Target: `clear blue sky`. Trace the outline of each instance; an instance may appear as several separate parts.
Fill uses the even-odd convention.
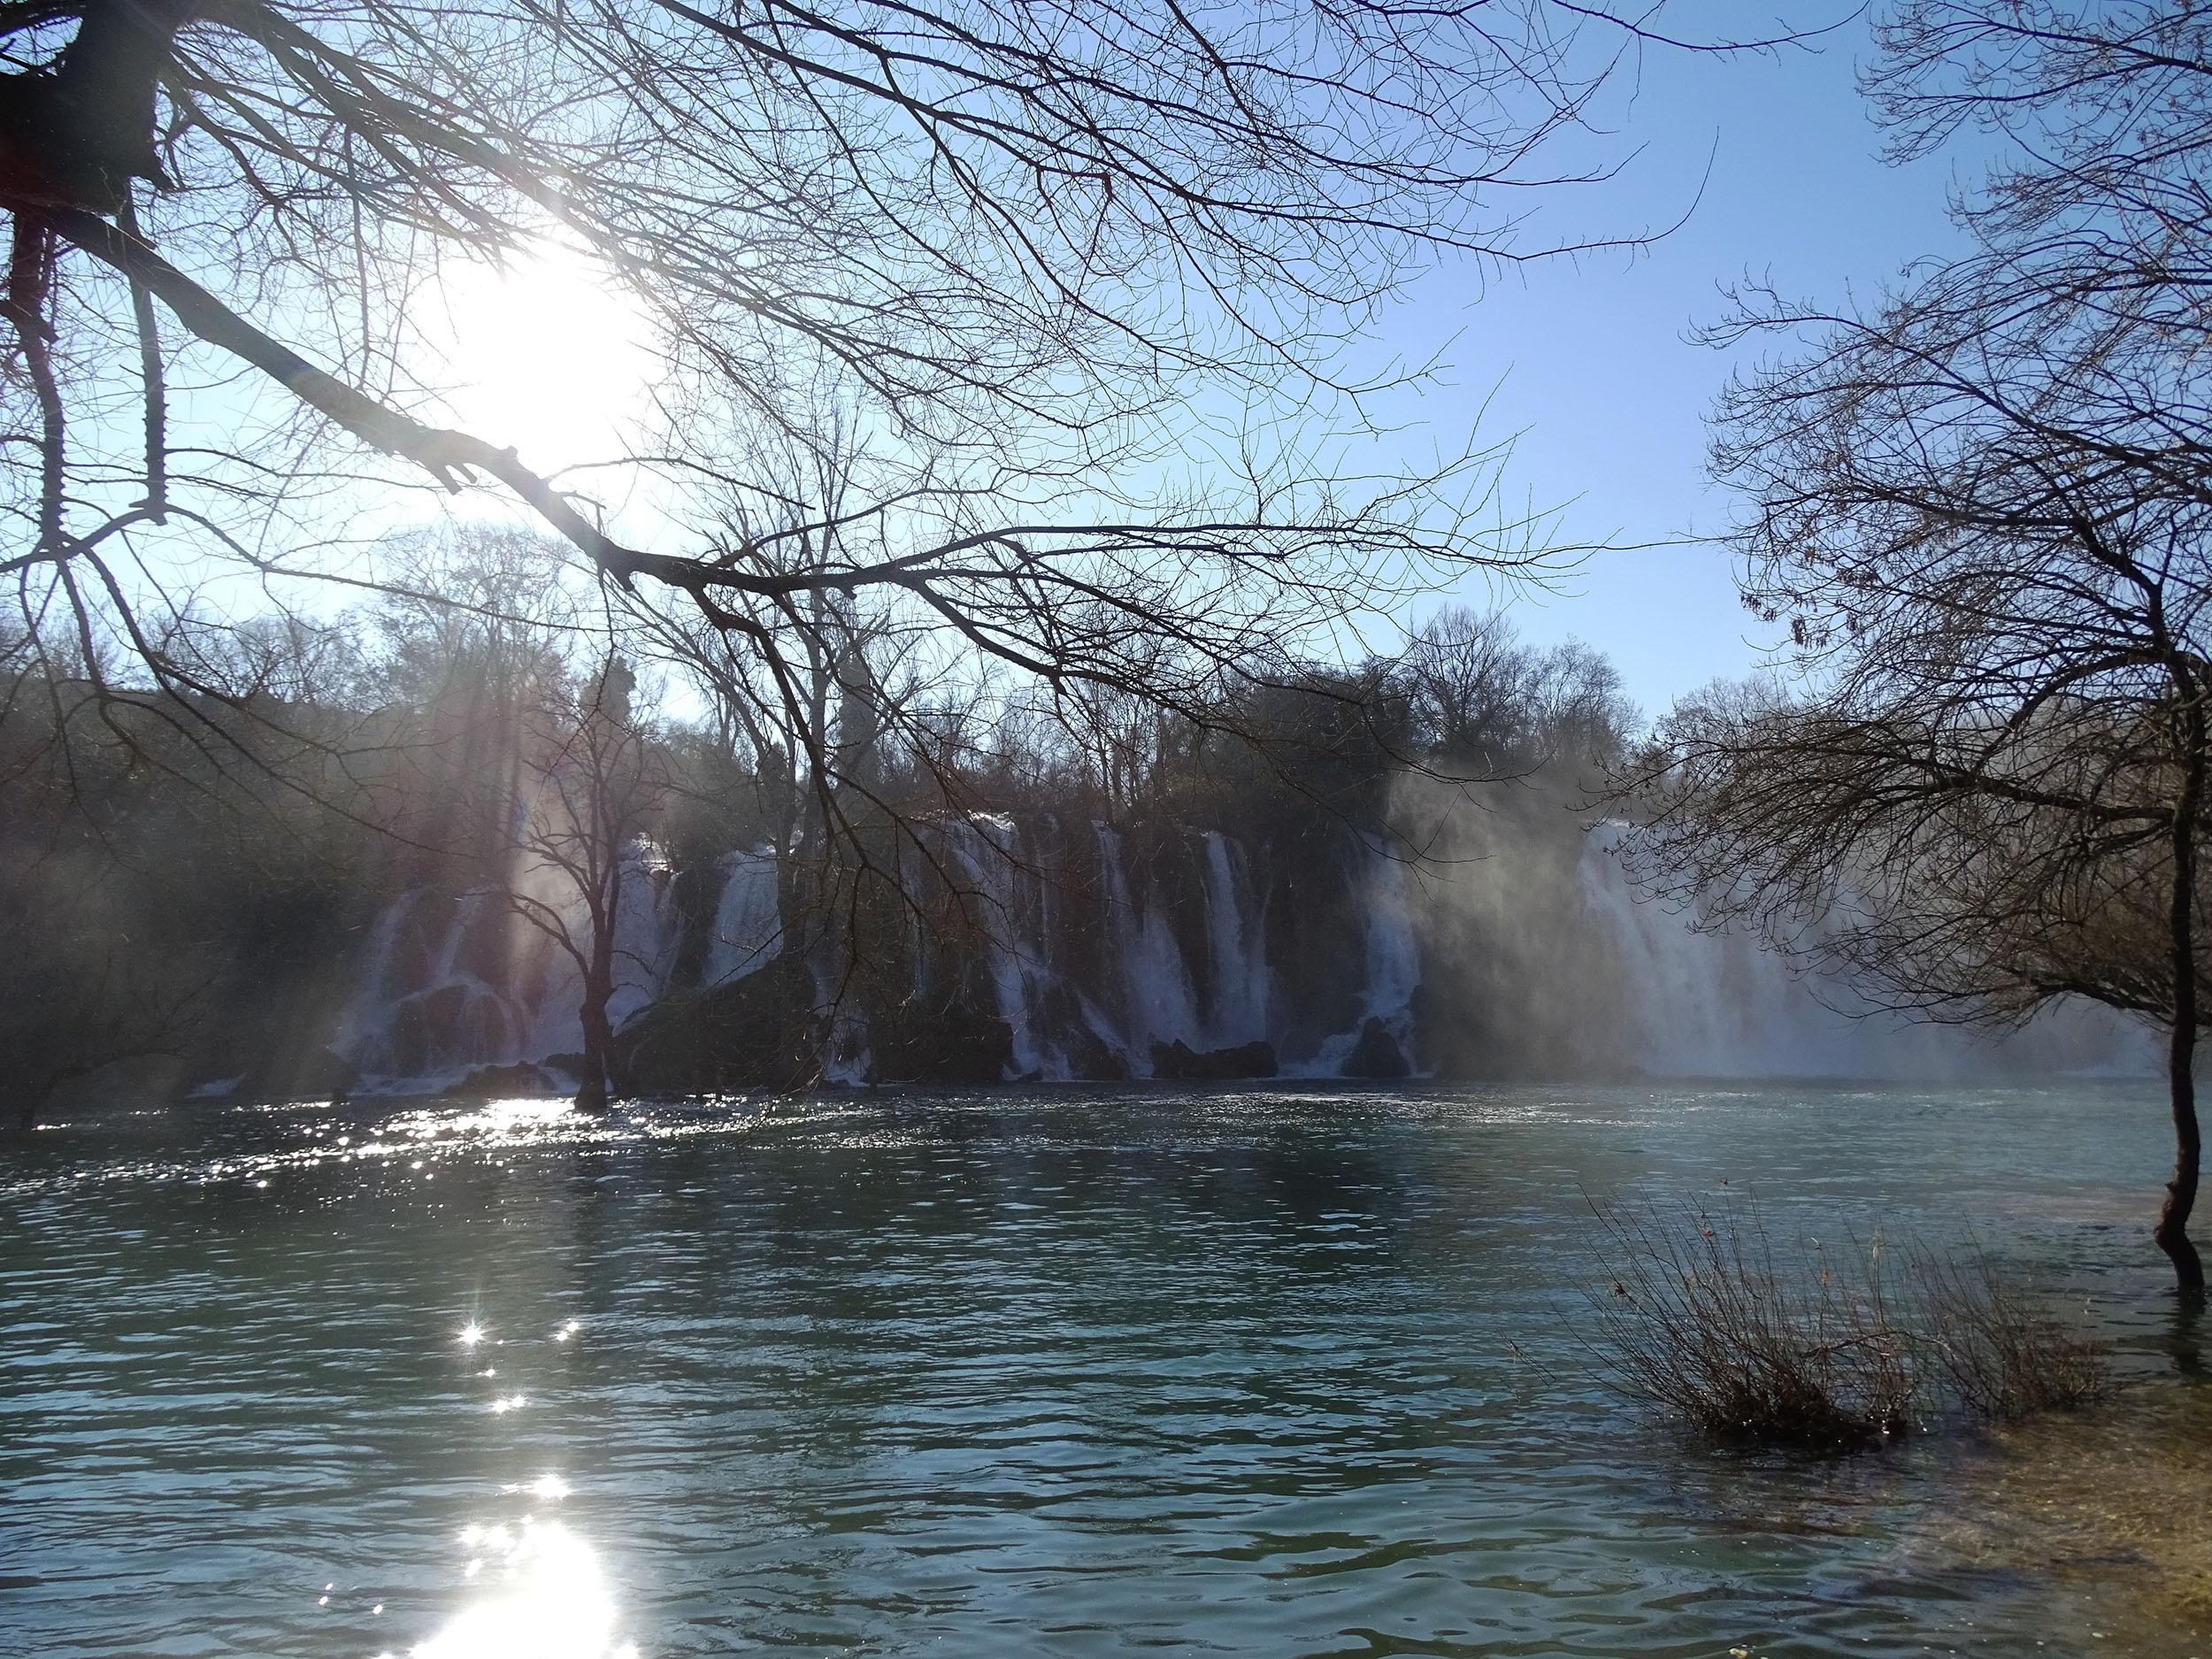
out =
[[[1770,276],[1784,291],[1839,303],[1853,292],[1870,299],[1902,265],[1959,245],[1945,214],[1947,188],[1970,175],[1969,157],[1892,167],[1877,159],[1880,137],[1855,88],[1855,67],[1868,49],[1864,29],[1854,23],[1817,51],[1729,60],[1648,51],[1635,96],[1611,111],[1619,147],[1643,146],[1624,177],[1557,206],[1554,197],[1525,234],[1525,246],[1548,238],[1672,223],[1705,187],[1686,225],[1640,256],[1611,253],[1539,265],[1486,282],[1464,269],[1431,273],[1392,321],[1394,342],[1411,357],[1444,344],[1468,412],[1494,388],[1486,431],[1522,434],[1506,480],[1516,504],[1564,505],[1563,531],[1572,541],[1634,542],[1720,528],[1731,503],[1703,480],[1704,417],[1731,365],[1728,357],[1686,341],[1689,329],[1724,312],[1720,285],[1749,274]],[[1547,641],[1574,634],[1608,651],[1647,711],[1717,675],[1740,675],[1758,660],[1757,626],[1736,603],[1728,555],[1709,544],[1600,555],[1560,594],[1518,601],[1514,612],[1527,636]]]

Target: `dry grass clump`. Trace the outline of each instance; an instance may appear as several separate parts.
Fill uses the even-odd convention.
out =
[[[1984,1255],[1939,1256],[1921,1252],[1912,1261],[1920,1302],[1927,1312],[1925,1345],[1958,1407],[1975,1417],[1989,1422],[2016,1422],[2042,1413],[2078,1409],[2105,1394],[2109,1383],[2107,1346],[2048,1316]]]
[[[1596,1350],[1616,1386],[1724,1441],[1831,1451],[1858,1449],[1912,1431],[1926,1416],[1947,1411],[1994,1422],[2081,1405],[2105,1387],[2105,1348],[2050,1317],[1981,1254],[1891,1248],[1852,1240],[1834,1251],[1810,1239],[1780,1259],[1755,1211],[1686,1210],[1676,1217],[1599,1210],[1611,1283],[1593,1295]]]

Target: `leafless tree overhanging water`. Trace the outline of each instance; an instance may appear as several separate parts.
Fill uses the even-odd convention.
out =
[[[1422,373],[1363,371],[1345,348],[1412,266],[1436,257],[1527,257],[1503,197],[1560,186],[1544,159],[1647,27],[1584,8],[1195,10],[1177,7],[703,10],[664,0],[584,10],[162,4],[26,9],[7,19],[0,196],[15,230],[9,291],[21,438],[9,465],[23,549],[8,560],[30,640],[99,663],[111,638],[160,688],[219,697],[152,623],[180,549],[264,579],[374,577],[312,530],[377,456],[445,490],[486,482],[542,521],[623,593],[674,594],[767,677],[789,738],[813,743],[795,661],[856,595],[956,638],[978,658],[1051,686],[1134,693],[1188,715],[1212,675],[1240,673],[1470,565],[1511,572],[1543,559],[1486,510],[1492,452],[1473,441],[1424,475],[1362,477],[1340,440],[1371,429],[1373,400]],[[655,352],[657,421],[617,472],[663,492],[653,545],[621,541],[594,501],[483,434],[418,413],[435,383],[424,313],[457,269],[516,259],[541,244],[570,250],[635,306]],[[790,494],[779,448],[835,465]],[[95,670],[103,697],[132,690]]]
[[[1407,600],[1467,571],[1537,577],[1568,557],[1495,493],[1500,449],[1471,430],[1416,472],[1365,465],[1390,398],[1427,383],[1430,368],[1366,365],[1356,345],[1373,313],[1423,262],[1539,257],[1512,198],[1602,180],[1611,164],[1548,165],[1627,53],[1762,50],[1758,39],[1686,41],[1592,8],[1188,10],[1179,7],[703,10],[663,0],[567,10],[114,3],[0,17],[0,202],[13,228],[6,302],[19,440],[9,452],[10,697],[54,745],[119,744],[145,764],[210,766],[362,814],[356,743],[229,672],[245,603],[321,621],[333,591],[451,601],[348,530],[414,490],[488,493],[563,539],[599,594],[604,631],[641,631],[810,797],[795,822],[840,842],[860,875],[822,900],[851,908],[934,853],[847,762],[856,710],[919,755],[942,754],[961,703],[1101,733],[1126,709],[1272,742],[1267,695],[1339,699],[1356,723],[1375,687],[1333,664]],[[436,312],[457,280],[552,253],[575,261],[633,313],[651,360],[650,411],[612,453],[543,472],[495,431],[445,420]],[[901,661],[927,704],[861,693],[871,654]],[[273,721],[296,765],[241,733]]]
[[[1640,842],[1656,885],[1932,1018],[2007,1023],[2061,997],[2089,997],[2164,1027],[2177,1159],[2155,1233],[2185,1296],[2201,1296],[2204,1271],[2187,1234],[2201,1153],[2193,1079],[2204,1010],[2199,849],[2205,815],[2208,436],[2202,424],[2201,262],[2208,227],[2197,184],[2212,85],[2203,22],[2185,7],[1902,5],[1882,26],[1883,57],[1866,81],[1902,156],[1920,155],[1965,127],[1997,136],[2001,159],[1956,212],[1971,242],[1962,257],[1912,273],[1879,306],[1843,313],[1747,290],[1717,339],[1778,334],[1798,350],[1733,382],[1719,405],[1713,466],[1746,505],[1735,532],[1751,611],[1791,631],[1793,684],[1717,688],[1678,707],[1628,788],[1647,801]]]

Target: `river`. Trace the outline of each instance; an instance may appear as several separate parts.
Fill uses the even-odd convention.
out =
[[[1065,1087],[633,1105],[596,1124],[546,1103],[181,1109],[64,1124],[0,1149],[0,1653],[595,1657],[603,1655],[2208,1655],[2207,1496],[2212,1420],[2145,1235],[2167,1157],[2162,1102],[2147,1084],[1997,1090],[1826,1086]],[[2124,1391],[2106,1418],[1825,1461],[1713,1453],[1616,1400],[1584,1344],[1583,1296],[1604,1280],[1587,1207],[1725,1193],[1778,1236],[1972,1235],[2042,1277],[2116,1341]]]

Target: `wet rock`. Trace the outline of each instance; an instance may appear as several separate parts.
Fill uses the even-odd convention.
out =
[[[940,1003],[915,1002],[870,1020],[872,1081],[975,1085],[995,1084],[1006,1079],[1012,1067],[1013,1033],[1010,1025],[996,1014],[983,1012],[964,998]]]
[[[261,1102],[342,1099],[358,1084],[359,1071],[350,1059],[326,1047],[314,1047],[302,1052],[266,1054],[239,1078],[230,1097]]]
[[[1339,1070],[1343,1077],[1376,1079],[1402,1079],[1410,1077],[1412,1069],[1400,1043],[1379,1018],[1371,1016],[1364,1021],[1356,1041]]]
[[[1127,1056],[1086,1023],[1080,1023],[1063,1034],[1063,1048],[1066,1057],[1070,1076],[1074,1079],[1090,1081],[1123,1081],[1131,1075]]]
[[[1057,1048],[1065,1061],[1067,1074],[1071,1079],[1091,1081],[1121,1081],[1130,1077],[1130,1064],[1125,1052],[1094,1026],[1072,987],[1064,981],[1045,987],[1034,997],[1031,1005],[1031,1031],[1040,1047]]]
[[[458,1036],[472,995],[469,987],[448,983],[404,997],[393,1008],[384,1041],[388,1068],[392,1075],[412,1078],[446,1069],[457,1050],[464,1056],[468,1051]]]
[[[441,1093],[443,1099],[479,1101],[520,1096],[548,1095],[565,1092],[542,1066],[528,1063],[517,1063],[511,1064],[478,1066]]]
[[[1215,1080],[1272,1077],[1278,1074],[1278,1059],[1271,1045],[1263,1041],[1205,1051],[1194,1050],[1179,1039],[1169,1043],[1154,1043],[1151,1051],[1152,1069],[1155,1078],[1179,1080]]]
[[[70,1119],[147,1109],[173,1098],[182,1092],[183,1066],[175,1057],[164,1055],[124,1056],[54,1080],[50,1090],[41,1090],[42,1099],[20,1098],[13,1104],[25,1128],[38,1119]]]
[[[811,979],[794,958],[780,957],[744,978],[700,992],[676,993],[649,1007],[614,1034],[612,1071],[625,1093],[681,1094],[749,1088],[787,1090],[810,1087],[821,1078]]]

